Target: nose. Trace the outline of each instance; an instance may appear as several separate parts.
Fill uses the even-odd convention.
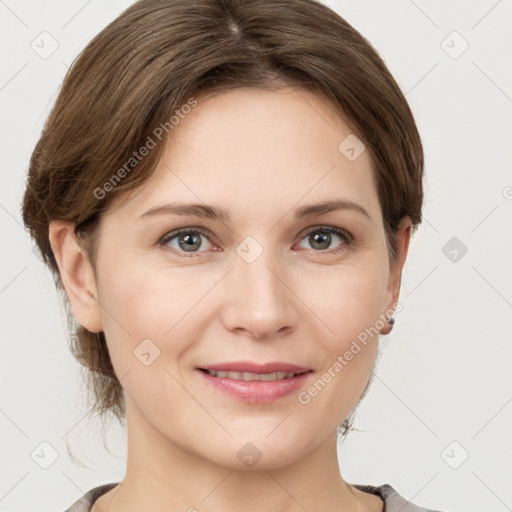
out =
[[[239,256],[235,258],[234,267],[227,276],[225,301],[222,310],[222,319],[225,326],[228,330],[256,338],[269,338],[283,335],[294,330],[300,317],[300,302],[293,291],[293,280],[285,262],[281,262],[270,254],[271,250],[266,250],[254,261],[250,262]]]

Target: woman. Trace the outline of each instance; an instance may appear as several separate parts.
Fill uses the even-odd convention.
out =
[[[32,157],[23,208],[24,220],[69,301],[71,321],[76,323],[73,352],[89,371],[96,411],[127,417],[128,457],[124,481],[95,487],[67,511],[256,510],[357,510],[374,511],[423,510],[407,502],[393,487],[349,484],[340,476],[336,450],[337,435],[349,432],[353,413],[369,386],[381,334],[389,334],[399,303],[400,281],[411,234],[421,222],[423,153],[415,122],[402,93],[377,53],[357,31],[327,7],[310,0],[141,0],[124,12],[89,44],[70,69]]]

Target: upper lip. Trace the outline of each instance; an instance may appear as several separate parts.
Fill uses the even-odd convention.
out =
[[[311,369],[305,367],[283,362],[271,362],[262,364],[245,361],[236,361],[234,362],[227,362],[199,367],[204,370],[220,371],[245,372],[259,374],[268,374],[276,372],[297,373],[303,373],[308,371]]]

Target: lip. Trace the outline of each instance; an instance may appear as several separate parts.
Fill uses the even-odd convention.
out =
[[[229,362],[199,367],[202,369],[217,371],[222,371],[245,372],[262,374],[278,372],[295,373],[301,373],[309,371],[310,368],[298,366],[293,364],[282,362],[272,362],[260,364],[248,361],[235,361],[233,362]]]
[[[248,362],[231,362],[205,366],[195,370],[212,387],[242,401],[249,403],[269,403],[298,391],[309,378],[313,370],[311,369],[287,363],[280,362],[260,364]],[[243,372],[257,373],[292,372],[301,374],[290,378],[271,381],[248,381],[233,379],[225,377],[215,377],[203,370]]]

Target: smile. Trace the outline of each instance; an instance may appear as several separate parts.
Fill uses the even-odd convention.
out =
[[[210,388],[239,400],[250,403],[267,403],[277,400],[300,390],[313,372],[314,370],[292,364],[284,363],[272,363],[260,364],[247,362],[233,362],[197,368],[198,372]]]
[[[297,373],[293,372],[284,372],[262,373],[261,374],[248,372],[222,371],[207,370],[203,370],[215,377],[226,378],[237,380],[250,381],[273,381],[286,379],[290,379],[296,376],[300,375],[306,372],[301,372]]]

